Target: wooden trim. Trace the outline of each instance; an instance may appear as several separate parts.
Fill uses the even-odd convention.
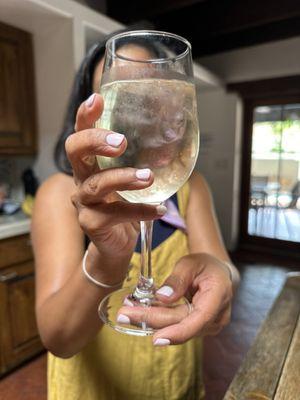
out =
[[[240,234],[237,252],[243,250],[250,251],[259,252],[259,251],[270,254],[289,257],[296,260],[300,259],[299,243],[250,235],[248,233],[249,192],[251,175],[252,132],[253,126],[253,111],[255,107],[262,105],[272,105],[279,104],[300,103],[300,76],[293,76],[280,78],[230,84],[226,87],[230,91],[235,91],[239,93],[243,100],[244,117],[243,121],[242,140],[242,160],[241,193],[240,216]]]
[[[264,99],[269,97],[269,101],[272,101],[272,96],[294,96],[300,95],[300,74],[295,76],[291,76],[251,81],[232,83],[227,84],[227,90],[231,92],[237,92],[244,99],[253,99],[257,100],[260,98]],[[273,99],[273,103],[268,104],[276,104],[274,98]]]
[[[36,117],[36,87],[35,83],[34,60],[32,41],[32,36],[28,32],[24,41],[23,46],[21,46],[22,53],[22,57],[24,57],[24,67],[21,72],[22,74],[22,78],[24,83],[23,94],[25,100],[23,105],[24,115],[26,115],[24,122],[24,146],[27,150],[34,154],[37,149],[37,140]]]
[[[251,168],[251,160],[252,138],[252,132],[253,114],[251,111],[253,107],[252,102],[243,101],[244,116],[243,129],[242,156],[242,173],[240,202],[240,241],[239,245],[247,240],[248,224],[248,215],[249,193],[250,182]]]
[[[34,61],[32,39],[32,34],[5,24],[0,23],[0,40],[4,40],[5,42],[15,46],[17,55],[18,65],[16,66],[18,70],[17,74],[20,81],[20,85],[17,99],[16,99],[18,111],[18,119],[20,124],[20,128],[18,132],[9,132],[8,137],[4,134],[0,141],[0,154],[3,155],[17,154],[32,155],[36,153],[37,147],[36,105],[36,89],[34,75]]]

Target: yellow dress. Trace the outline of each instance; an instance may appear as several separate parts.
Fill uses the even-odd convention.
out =
[[[204,398],[201,360],[202,352],[202,342],[200,338],[193,339],[182,345],[162,347],[154,347],[151,337],[138,337],[125,335],[116,332],[107,326],[103,326],[94,340],[87,345],[80,353],[68,359],[61,359],[48,353],[48,400],[198,400]],[[166,277],[170,274],[177,260],[188,253],[187,235],[178,229],[152,251],[153,263],[157,285],[161,285]],[[184,217],[187,206],[189,191],[188,182],[179,191],[177,195],[180,214]],[[132,259],[132,266],[129,277],[130,283],[137,280],[139,269],[139,253],[134,253]]]

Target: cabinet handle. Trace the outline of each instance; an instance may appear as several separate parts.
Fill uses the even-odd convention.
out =
[[[18,276],[18,273],[15,271],[11,271],[13,272],[8,272],[10,273],[0,275],[0,282],[8,282],[14,279]]]

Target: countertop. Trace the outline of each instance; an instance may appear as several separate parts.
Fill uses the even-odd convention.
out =
[[[0,215],[0,240],[3,239],[24,234],[29,233],[30,229],[30,225],[31,221],[30,218],[25,215],[22,211],[18,211],[18,212],[12,215]]]

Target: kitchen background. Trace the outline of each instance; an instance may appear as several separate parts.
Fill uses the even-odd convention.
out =
[[[271,237],[263,228],[264,220],[270,225],[273,214],[283,221],[283,230],[293,231],[286,241],[296,257],[297,248],[290,245],[292,238],[298,247],[300,239],[293,239],[299,230],[299,206],[300,188],[293,193],[293,188],[300,180],[300,144],[293,154],[294,170],[282,179],[274,178],[280,165],[284,166],[284,157],[274,158],[275,172],[268,171],[265,160],[262,167],[255,160],[256,148],[251,148],[252,126],[256,121],[251,119],[251,132],[247,130],[246,112],[260,106],[269,108],[260,111],[268,114],[276,96],[280,105],[280,93],[288,98],[282,104],[294,103],[293,129],[296,135],[300,135],[299,119],[300,87],[300,4],[296,1],[245,2],[240,8],[235,1],[237,15],[236,26],[222,33],[215,29],[214,36],[201,39],[201,7],[208,9],[222,20],[220,13],[227,11],[214,0],[193,1],[162,1],[162,15],[175,15],[176,7],[199,7],[198,14],[200,32],[197,37],[196,27],[190,38],[194,47],[194,69],[197,89],[201,146],[197,167],[209,182],[213,195],[216,209],[226,246],[233,254],[245,248],[255,259],[259,236]],[[23,172],[30,169],[33,175],[27,174],[27,189],[29,196],[23,210],[30,214],[32,193],[38,181],[42,182],[56,171],[53,160],[53,149],[60,130],[74,74],[87,50],[107,34],[125,26],[131,16],[124,2],[92,0],[0,0],[0,204],[4,192],[19,206],[25,199]],[[34,293],[34,269],[29,237],[30,219],[22,210],[14,213],[10,216],[0,215],[0,297],[5,307],[0,308],[0,322],[10,320],[10,324],[1,334],[0,373],[7,372],[34,353],[41,350],[34,319],[28,316],[33,311]],[[160,19],[157,2],[153,2],[153,8],[145,1],[145,9],[141,6],[139,16],[132,14],[132,19],[156,19],[166,29],[173,26]],[[174,27],[175,33],[186,34],[189,25],[183,15],[182,23]],[[276,252],[281,244],[284,253],[286,243],[268,242],[271,253]],[[296,202],[292,216],[297,226],[289,225],[290,207],[294,198]],[[268,115],[261,121],[269,123],[274,122],[274,116]],[[213,46],[211,52],[205,48],[205,40]],[[255,168],[250,171],[251,154]],[[291,179],[290,183],[284,187],[284,179]],[[12,118],[4,119],[5,111]],[[285,150],[281,148],[278,154],[283,154]],[[133,0],[131,7],[139,3]]]
[[[259,80],[265,78],[292,76],[300,73],[300,36],[283,39],[195,58],[199,108],[199,121],[202,137],[202,144],[200,152],[198,167],[207,179],[213,191],[217,212],[227,247],[231,250],[236,249],[239,227],[239,218],[241,166],[241,140],[242,114],[241,99],[237,93],[228,92],[227,87],[229,83]],[[1,12],[0,21],[26,31],[32,34],[35,77],[35,86],[30,89],[35,91],[36,102],[37,150],[31,158],[24,160],[22,156],[8,158],[13,165],[10,179],[18,186],[15,176],[19,176],[19,165],[32,166],[37,177],[41,182],[55,171],[52,155],[55,141],[61,126],[66,103],[74,74],[84,54],[91,45],[109,32],[119,29],[124,25],[81,4],[67,0],[25,0],[12,0],[8,2],[0,0]],[[101,10],[101,1],[96,4]],[[104,3],[102,8],[105,12]]]

